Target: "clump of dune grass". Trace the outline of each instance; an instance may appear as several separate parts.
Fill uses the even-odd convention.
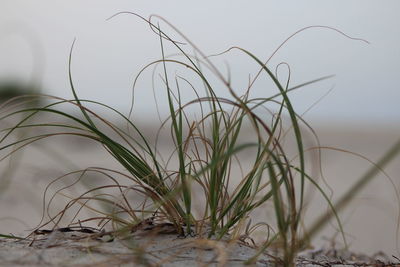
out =
[[[335,206],[313,177],[307,173],[305,151],[301,127],[309,128],[308,124],[295,111],[289,97],[290,92],[331,77],[327,76],[295,86],[290,85],[290,77],[283,83],[277,78],[277,74],[251,52],[234,46],[224,53],[235,50],[251,59],[260,70],[241,96],[237,94],[231,83],[202,51],[172,25],[157,16],[170,27],[196,52],[194,56],[183,50],[183,43],[173,39],[157,24],[153,23],[154,16],[148,20],[134,13],[122,12],[134,15],[147,23],[159,38],[161,58],[147,65],[139,74],[151,67],[158,67],[162,69],[160,77],[169,109],[168,117],[163,121],[159,132],[167,127],[174,148],[166,162],[159,153],[158,147],[153,145],[130,116],[125,115],[105,104],[79,98],[72,76],[73,45],[69,59],[69,75],[73,99],[43,96],[52,102],[41,107],[18,108],[2,114],[1,121],[17,115],[23,118],[12,127],[2,129],[1,150],[6,151],[7,156],[28,145],[44,139],[60,136],[73,136],[93,141],[103,147],[110,157],[120,164],[121,169],[110,169],[103,167],[92,167],[68,173],[54,180],[46,190],[59,180],[68,181],[66,186],[58,190],[47,202],[51,203],[56,194],[67,196],[63,191],[85,180],[86,174],[93,173],[106,179],[107,183],[101,186],[90,187],[77,197],[72,197],[65,207],[55,215],[48,212],[48,221],[41,223],[40,228],[49,225],[59,227],[63,219],[72,211],[70,225],[80,225],[95,221],[100,228],[110,226],[116,234],[129,234],[145,223],[171,227],[180,236],[199,235],[205,238],[221,239],[226,237],[239,239],[250,236],[252,230],[266,225],[265,240],[260,247],[260,254],[272,244],[279,244],[285,266],[292,265],[297,252],[305,247],[310,238],[334,216],[342,230],[337,213],[354,195],[346,194]],[[307,185],[317,188],[331,207],[330,211],[308,229],[300,229],[304,207],[305,189]],[[276,93],[269,96],[254,98],[249,97],[255,81],[262,74],[272,80]],[[288,122],[294,134],[297,154],[296,160],[289,158],[280,140],[285,134],[281,124]],[[250,225],[252,213],[267,205],[273,206],[274,218],[254,225]],[[234,166],[240,166],[240,153],[251,151],[252,165],[242,170],[238,181],[234,181]],[[177,75],[171,77],[169,69],[182,66],[205,87],[195,88],[192,81]],[[112,122],[93,110],[92,106],[97,106],[119,116],[125,123],[126,127]],[[221,97],[216,94],[216,89],[204,69],[220,82],[230,94],[231,98]],[[377,168],[367,172],[350,191],[360,190],[376,173]],[[400,151],[400,142],[377,164],[381,168]],[[196,97],[188,102],[182,103],[181,92],[183,87],[192,89]],[[35,134],[16,141],[11,138],[13,134],[27,129],[35,129]],[[166,57],[164,48],[166,44],[174,46],[180,57]],[[252,138],[243,142],[240,137],[249,124],[253,134]],[[40,120],[43,114],[51,115],[53,120],[60,119],[61,123]],[[86,208],[97,215],[85,218],[79,216]],[[262,116],[256,111],[263,109],[270,111],[275,106],[271,116]],[[199,112],[195,117],[186,111],[195,106]],[[170,161],[178,163],[172,170],[169,166]],[[69,106],[71,111],[65,111],[65,106]],[[338,31],[329,27],[315,26]]]

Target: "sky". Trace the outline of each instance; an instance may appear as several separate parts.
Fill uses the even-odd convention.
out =
[[[217,54],[233,46],[244,48],[265,61],[285,39],[298,30],[310,26],[321,25],[333,27],[352,37],[366,39],[369,43],[349,39],[333,30],[321,28],[311,28],[295,36],[280,49],[268,63],[268,67],[274,70],[279,63],[284,62],[290,64],[291,86],[334,73],[334,78],[301,89],[291,94],[295,109],[307,119],[326,122],[336,121],[396,124],[400,123],[400,20],[398,16],[400,2],[395,0],[379,1],[362,0],[344,1],[320,1],[316,0],[298,1],[241,1],[235,0],[205,1],[154,1],[50,0],[2,0],[0,4],[0,80],[15,79],[25,82],[33,80],[42,84],[45,93],[68,98],[72,97],[68,79],[68,57],[72,42],[76,38],[72,61],[73,80],[80,97],[102,102],[127,112],[131,103],[132,85],[136,75],[146,64],[161,58],[159,37],[150,30],[147,24],[134,16],[123,15],[107,20],[110,16],[122,11],[134,12],[145,17],[155,14],[162,16],[180,30],[207,55]],[[247,86],[249,75],[253,78],[258,69],[256,64],[237,50],[212,59],[225,75],[230,70],[233,86],[239,91]],[[151,69],[139,79],[135,100],[135,108],[145,116],[154,103],[151,85]],[[265,76],[254,87],[254,96],[267,96],[277,92]],[[155,19],[165,31],[178,41],[184,39],[163,21]],[[223,96],[229,94],[225,88],[217,86],[217,93]],[[283,66],[278,73],[281,78],[287,77],[287,70]],[[166,52],[171,53],[177,52],[170,46],[166,45]],[[182,69],[174,70],[177,75],[185,74]],[[187,51],[192,52],[189,45],[185,45]],[[161,104],[161,110],[167,108]]]

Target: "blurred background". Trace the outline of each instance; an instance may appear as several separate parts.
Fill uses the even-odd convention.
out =
[[[207,55],[220,53],[232,46],[239,46],[248,50],[263,60],[267,60],[284,40],[299,29],[314,25],[323,25],[333,27],[354,38],[361,38],[368,41],[352,40],[333,30],[312,28],[294,37],[274,55],[268,65],[272,70],[281,62],[289,63],[291,70],[291,84],[295,85],[324,76],[334,74],[334,78],[306,87],[291,94],[295,109],[314,127],[321,139],[322,145],[348,149],[376,161],[400,137],[400,40],[399,1],[323,1],[246,1],[225,0],[217,1],[147,1],[116,1],[2,0],[0,4],[0,94],[4,96],[18,92],[39,92],[72,99],[68,78],[68,57],[72,42],[76,38],[72,66],[73,80],[80,97],[105,103],[128,114],[132,99],[132,84],[137,74],[146,64],[161,57],[159,37],[146,24],[135,16],[122,15],[106,20],[119,11],[131,11],[147,17],[152,14],[158,14],[173,24]],[[391,182],[380,176],[343,216],[346,220],[346,228],[355,250],[370,253],[380,250],[396,254],[396,229],[398,205]],[[338,196],[370,166],[368,162],[333,151],[324,153],[325,178]],[[243,90],[258,70],[255,63],[236,51],[211,59],[225,73],[230,73],[235,90]],[[154,103],[151,85],[151,71],[146,71],[138,81],[134,109],[138,120],[153,121],[154,106],[149,109],[149,102]],[[254,86],[253,96],[266,96],[276,93],[265,78]],[[395,185],[399,187],[400,159],[386,168]],[[1,214],[11,205],[26,205],[17,198],[2,195]],[[178,41],[185,41],[163,21],[155,19],[165,31]],[[14,230],[8,221],[0,224],[0,232]],[[16,210],[10,216],[24,221],[24,212]],[[332,227],[331,231],[320,236],[330,238],[336,230]],[[166,53],[177,53],[172,47],[166,46]],[[222,86],[218,95],[229,95]],[[287,77],[287,69],[281,68],[282,77]],[[168,107],[160,103],[161,113]],[[188,53],[194,51],[187,45]]]
[[[162,15],[184,33],[207,55],[221,52],[234,45],[247,49],[262,59],[267,59],[272,53],[287,37],[301,28],[313,25],[324,25],[334,27],[353,37],[367,39],[371,44],[358,41],[352,41],[333,31],[322,29],[311,29],[295,37],[276,54],[269,66],[272,68],[282,61],[290,63],[292,71],[292,85],[326,75],[335,74],[335,78],[322,84],[302,90],[292,96],[299,112],[305,110],[335,84],[334,90],[307,114],[307,118],[325,121],[328,116],[330,120],[355,122],[400,123],[400,110],[398,106],[400,75],[400,29],[397,15],[400,5],[399,1],[385,1],[385,5],[376,1],[336,1],[332,3],[322,3],[318,1],[309,1],[305,4],[292,1],[277,3],[270,1],[252,1],[251,5],[243,1],[225,1],[196,3],[177,1],[155,1],[150,5],[144,1],[46,1],[2,0],[0,12],[0,79],[26,83],[33,80],[43,86],[43,92],[71,98],[67,73],[68,54],[72,41],[77,38],[73,61],[73,75],[79,94],[126,110],[130,104],[129,97],[133,79],[140,69],[152,60],[161,58],[159,39],[145,23],[132,16],[123,15],[110,21],[105,19],[120,11],[131,11],[147,17],[152,14]],[[231,69],[235,82],[247,84],[249,74],[254,75],[254,63],[236,54],[226,57]],[[160,23],[168,33],[174,33],[170,28]],[[144,105],[145,101],[138,101],[137,106]],[[144,96],[152,100],[151,93]],[[238,57],[242,62],[234,61]]]

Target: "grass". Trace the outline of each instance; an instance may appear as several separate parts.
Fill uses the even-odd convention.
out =
[[[195,52],[195,56],[188,54],[183,48],[183,43],[175,41],[157,25],[153,23],[154,16],[148,20],[136,14],[124,12],[138,17],[150,25],[160,42],[161,59],[148,64],[139,74],[151,67],[161,67],[160,77],[169,109],[168,117],[161,123],[160,132],[168,126],[174,149],[165,162],[157,146],[152,143],[131,118],[104,104],[79,98],[72,76],[73,44],[69,59],[69,74],[73,100],[44,96],[52,102],[38,107],[15,108],[2,113],[0,118],[3,122],[11,117],[20,117],[19,122],[13,126],[2,129],[3,135],[0,140],[0,150],[8,152],[3,159],[28,145],[57,136],[74,136],[92,141],[104,148],[108,155],[119,163],[121,169],[109,169],[102,167],[92,167],[68,173],[54,180],[46,189],[45,196],[52,185],[61,180],[72,181],[57,191],[48,202],[49,206],[57,194],[71,198],[64,208],[54,215],[47,211],[48,220],[39,225],[58,227],[72,210],[71,226],[94,222],[101,228],[110,226],[115,233],[125,234],[149,219],[154,224],[171,224],[181,236],[197,235],[214,239],[247,237],[251,236],[251,230],[266,224],[275,231],[260,246],[259,253],[248,261],[253,262],[258,255],[273,244],[279,244],[285,266],[293,265],[295,254],[305,247],[309,240],[334,216],[345,239],[338,213],[380,170],[400,152],[400,143],[395,144],[391,150],[348,191],[338,203],[334,204],[315,179],[307,173],[305,150],[301,129],[310,127],[294,109],[289,96],[290,92],[331,77],[327,76],[299,85],[291,86],[290,77],[283,84],[267,64],[245,49],[234,47],[224,53],[235,50],[252,60],[261,69],[242,96],[237,94],[229,79],[225,77],[209,58],[176,28],[164,20]],[[305,189],[306,185],[315,187],[325,198],[331,209],[307,229],[300,228],[304,207]],[[63,191],[84,180],[90,172],[107,179],[107,184],[100,186],[87,185],[88,189],[77,197],[70,197]],[[250,98],[254,82],[262,74],[271,79],[277,91],[275,95],[258,98]],[[297,152],[296,161],[288,157],[281,140],[286,133],[282,125],[290,123],[296,145]],[[257,210],[264,209],[272,205],[275,218],[250,226],[250,219]],[[235,180],[235,166],[240,166],[240,156],[248,150],[251,154],[252,166],[243,169],[239,181]],[[116,115],[127,124],[124,129],[88,107],[98,106]],[[230,92],[231,98],[219,97],[208,73],[212,74]],[[170,74],[175,67],[184,67],[194,78],[190,79]],[[165,56],[165,44],[173,45],[183,60]],[[184,104],[181,95],[183,88],[192,90],[197,97]],[[253,132],[253,138],[243,142],[241,136],[250,127]],[[13,139],[14,134],[33,129],[33,135],[23,135],[17,140]],[[79,216],[85,208],[97,214],[83,219]],[[274,106],[273,116],[261,116],[259,110],[264,109],[269,111]],[[44,114],[51,116],[52,120],[58,118],[61,122],[40,121]],[[192,80],[200,81],[205,88],[195,88]],[[190,114],[187,110],[194,107],[198,110],[197,117]],[[177,166],[170,170],[169,161],[175,162]],[[65,105],[71,106],[66,112]]]

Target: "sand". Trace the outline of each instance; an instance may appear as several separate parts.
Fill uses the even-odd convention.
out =
[[[108,236],[99,237],[96,233],[84,233],[77,231],[64,232],[55,230],[45,235],[36,235],[26,240],[15,241],[0,239],[0,266],[168,266],[244,266],[250,258],[256,254],[258,250],[240,241],[219,241],[190,237],[183,238],[173,234],[136,233],[132,236],[121,239],[112,239]],[[400,261],[382,254],[372,257],[351,253],[345,250],[339,250],[333,248],[306,251],[298,255],[295,266],[400,266]],[[248,266],[278,266],[282,264],[272,251],[267,251],[251,262]]]
[[[64,151],[76,165],[45,153],[38,147],[27,149],[21,156],[25,165],[19,165],[6,191],[0,193],[0,234],[19,233],[25,236],[40,223],[44,187],[54,178],[76,167],[99,166],[107,166],[111,168],[117,166],[101,148],[79,141],[64,138],[48,142],[55,151],[60,144],[64,147]],[[385,261],[395,261],[400,255],[396,247],[396,242],[399,238],[396,234],[397,218],[399,211],[394,188],[400,188],[400,162],[399,157],[384,170],[392,179],[393,184],[381,173],[360,196],[340,214],[343,221],[351,251],[355,251],[354,255],[366,254],[370,256],[386,254]],[[62,265],[94,265],[114,263],[127,259],[130,263],[135,257],[130,250],[121,241],[105,242],[84,239],[71,241],[61,235],[34,242],[30,247],[30,241],[13,242],[9,240],[0,239],[0,265],[11,265],[41,266],[45,264]],[[209,260],[214,257],[213,263],[217,264],[219,256],[227,266],[242,265],[242,261],[255,253],[254,249],[242,244],[213,243],[213,248],[199,248],[197,240],[178,239],[176,235],[158,237],[150,246],[150,240],[141,240],[139,246],[152,250],[145,255],[154,263],[182,251],[178,261],[173,262],[173,266],[185,266]],[[321,145],[347,149],[375,161],[399,138],[400,129],[392,127],[382,127],[338,125],[316,125],[315,129],[319,134]],[[325,180],[333,190],[332,200],[336,199],[372,165],[368,162],[349,154],[326,149],[323,153],[322,161]],[[332,248],[340,248],[343,244],[337,233],[337,225],[333,222],[313,241],[314,251],[322,257],[318,261],[324,260],[333,262],[341,259],[326,258],[327,251]],[[305,226],[326,209],[326,204],[318,194],[314,193],[308,202],[309,207],[305,217]],[[309,253],[305,260],[299,259],[298,263],[311,264],[312,258]],[[265,256],[257,263],[264,267],[271,259]],[[352,255],[348,250],[341,256]],[[313,143],[305,142],[307,146],[312,147]],[[53,211],[63,206],[55,205]],[[365,262],[367,258],[360,259]]]

